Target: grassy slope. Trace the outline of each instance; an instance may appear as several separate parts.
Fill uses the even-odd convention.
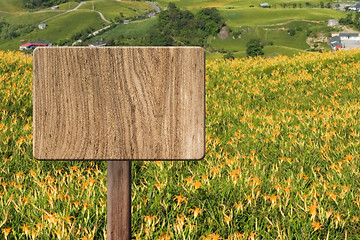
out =
[[[49,41],[55,41],[61,38],[70,38],[74,34],[81,31],[86,28],[91,27],[98,29],[105,25],[105,22],[102,21],[98,13],[94,12],[88,12],[81,11],[77,12],[72,12],[51,20],[47,22],[48,27],[43,30],[38,30],[26,36],[27,38],[40,39],[46,39]]]
[[[126,19],[127,18],[136,16],[140,16],[145,14],[149,11],[153,9],[152,7],[147,4],[143,2],[138,2],[123,1],[119,2],[105,2],[103,3],[99,2],[95,2],[95,10],[97,10],[103,13],[106,18],[112,19],[119,15],[122,12]]]
[[[60,39],[70,38],[74,34],[83,30],[89,27],[94,27],[95,29],[99,29],[105,24],[100,17],[98,13],[94,12],[79,11],[66,14],[59,17],[51,20],[47,22],[48,25],[46,29],[43,30],[37,29],[29,34],[20,37],[13,40],[0,45],[0,49],[18,49],[20,44],[19,45],[19,40],[21,39],[34,41],[38,40],[47,41],[56,41]]]
[[[157,1],[162,7],[166,7],[169,2],[174,2],[174,3],[182,8],[196,9],[200,8],[209,7],[247,7],[250,5],[259,6],[257,5],[264,2],[268,2],[271,5],[279,5],[283,3],[295,3],[299,4],[300,2],[304,7],[306,2],[308,2],[312,4],[319,4],[320,1],[316,0],[280,0],[282,1],[276,0],[271,0],[267,1],[259,0],[252,0],[251,2],[247,1],[227,0],[216,1],[210,0],[159,0]],[[326,2],[324,1],[324,3],[328,3]]]
[[[98,40],[102,38],[105,39],[110,39],[110,38],[114,39],[126,36],[130,38],[134,38],[141,37],[149,30],[153,28],[157,22],[156,18],[150,18],[152,19],[148,19],[139,21],[131,22],[128,24],[121,24],[117,26],[112,30],[100,35],[94,38],[94,40]]]
[[[103,22],[97,13],[89,11],[85,9],[92,9],[92,4],[89,2],[82,6],[81,10],[67,14],[51,20],[47,22],[48,26],[45,30],[41,30],[37,29],[33,32],[24,36],[19,37],[10,41],[6,40],[0,41],[0,49],[9,49],[14,50],[18,49],[20,44],[19,39],[32,40],[39,40],[54,41],[71,37],[72,35],[89,27],[96,29],[103,27]],[[119,2],[112,0],[96,0],[94,1],[95,10],[101,11],[107,19],[112,19],[122,12],[126,18],[143,15],[147,12],[152,9],[147,3],[141,2],[123,1]],[[79,3],[71,2],[59,5],[61,10],[45,12],[32,12],[24,14],[20,14],[12,15],[4,13],[0,13],[7,22],[14,24],[33,24],[37,26],[40,22],[50,17],[58,14],[65,10],[74,8]],[[147,25],[140,27],[140,34],[143,32],[141,29],[148,28]],[[138,28],[141,24],[137,24]],[[1,1],[7,2],[4,0],[0,0]]]
[[[285,22],[289,20],[304,20],[327,21],[328,19],[344,17],[346,13],[329,9],[298,8],[294,9],[290,8],[281,8],[273,9],[275,8],[265,9],[256,7],[254,8],[250,8],[220,9],[222,14],[226,20],[226,23],[231,26],[249,26],[264,25],[275,24]]]
[[[0,11],[13,12],[23,12],[24,10],[22,8],[22,0],[0,0]]]
[[[54,16],[60,13],[56,12],[28,12],[30,13],[16,15],[12,15],[6,18],[5,20],[10,23],[13,24],[18,25],[29,24],[36,25],[36,26],[42,21],[46,19]]]
[[[143,15],[149,11],[153,8],[147,4],[143,2],[123,1],[119,1],[99,0],[97,1],[90,1],[84,4],[79,8],[82,9],[93,9],[93,4],[94,6],[94,10],[96,10],[102,12],[107,19],[113,19],[118,16],[122,13],[126,19],[131,17]]]
[[[219,50],[224,50],[234,52],[236,57],[246,57],[246,44],[250,39],[259,38],[266,44],[264,49],[265,57],[281,54],[290,56],[309,48],[306,42],[306,38],[307,38],[305,30],[310,30],[314,32],[322,31],[326,31],[327,27],[322,23],[315,23],[298,21],[294,21],[283,25],[266,27],[247,27],[239,28],[242,32],[241,38],[228,38],[224,40],[217,38],[210,38],[209,42],[212,47]],[[296,33],[293,37],[288,34],[288,29],[294,28],[292,29],[301,28],[301,31],[296,31]],[[329,47],[325,45],[325,49],[329,49]],[[269,45],[271,41],[273,45]]]
[[[295,50],[301,51],[309,48],[306,42],[307,36],[305,31],[320,32],[328,33],[329,29],[327,26],[327,19],[334,18],[339,18],[345,16],[344,12],[326,9],[313,9],[309,8],[297,9],[266,9],[256,8],[238,9],[220,9],[226,20],[227,25],[234,30],[241,30],[243,34],[241,39],[228,39],[224,40],[216,39],[211,41],[209,45],[218,50],[223,49],[235,52],[238,52],[237,56],[243,56],[246,49],[246,43],[253,38],[259,38],[264,42],[271,42],[275,45],[271,47],[265,46],[265,56],[272,56],[279,52],[285,55],[293,55]],[[297,31],[296,36],[289,36],[288,29],[301,27],[302,31]],[[324,49],[330,49],[327,45],[323,44]],[[309,20],[313,22],[304,21],[302,20]],[[255,16],[262,16],[260,17],[253,17]]]

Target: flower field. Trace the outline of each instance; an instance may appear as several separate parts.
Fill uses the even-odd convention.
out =
[[[135,239],[229,239],[360,239],[360,229],[360,51],[340,51],[320,53],[302,54],[291,58],[287,57],[208,61],[206,67],[206,156],[202,161],[180,162],[159,162],[140,161],[132,163],[132,234]],[[32,58],[13,52],[0,52],[0,239],[106,239],[106,162],[39,162],[32,158]]]

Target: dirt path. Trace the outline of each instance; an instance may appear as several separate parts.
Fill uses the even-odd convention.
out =
[[[148,5],[154,8],[154,11],[150,12],[152,13],[148,13],[145,15],[149,18],[151,18],[155,16],[155,14],[159,13],[161,10],[160,8],[155,5],[155,4],[150,2],[146,2]],[[88,35],[88,37],[95,36],[100,32],[109,28],[110,28],[110,25],[109,25],[92,33]],[[97,11],[94,12],[97,12],[99,14],[103,21],[104,21],[110,24],[111,22],[107,20],[101,12]],[[78,45],[76,44],[81,43],[81,40],[78,40],[74,42],[73,41],[72,46]],[[77,10],[81,5],[79,4],[77,7]],[[82,2],[80,3],[85,3],[86,2]],[[116,1],[120,1],[122,0],[118,0]],[[134,20],[132,21],[136,21],[138,20]],[[74,12],[74,9],[73,10]]]
[[[85,3],[87,2],[84,1],[82,2],[80,2],[76,7],[72,9],[59,14],[49,18],[42,21],[41,23],[44,23],[48,21],[63,15],[68,13],[70,12],[77,11],[79,8],[80,7]],[[41,12],[46,12],[44,11],[38,11]],[[48,11],[52,11],[54,10],[50,10]]]
[[[103,14],[101,12],[97,11],[94,12],[97,12],[99,14],[102,20],[110,24],[111,22],[105,18]]]
[[[17,14],[19,13],[8,12],[4,11],[0,11],[0,13],[13,14]]]
[[[158,7],[153,3],[149,2],[145,2],[152,7],[153,7],[155,12],[158,13],[161,11],[159,7]]]
[[[304,19],[300,19],[298,20],[290,20],[280,23],[275,24],[261,25],[256,25],[259,26],[278,26],[285,25],[292,22],[299,21],[307,22],[316,23],[321,23],[325,21],[306,20]]]

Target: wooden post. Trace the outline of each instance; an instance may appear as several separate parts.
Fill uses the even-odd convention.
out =
[[[107,161],[107,193],[107,239],[109,240],[131,240],[131,161]]]

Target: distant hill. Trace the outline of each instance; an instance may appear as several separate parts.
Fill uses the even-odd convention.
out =
[[[133,1],[98,0],[81,3],[73,1],[59,4],[57,9],[53,9],[49,7],[40,9],[33,11],[22,7],[22,0],[0,0],[0,50],[18,50],[22,42],[33,41],[49,41],[61,45],[66,44],[70,45],[80,39],[84,39],[90,34],[107,26],[116,25],[116,22],[144,16],[155,8],[145,2]],[[53,6],[53,4],[63,2],[63,0],[57,1],[38,1],[46,5]],[[39,23],[46,24],[44,29],[39,29]],[[1,10],[4,9],[9,11]]]
[[[337,3],[333,2],[328,3],[318,0],[300,0],[296,2],[289,0],[271,0],[267,2],[271,8],[262,8],[259,4],[266,1],[259,0],[246,0],[242,1],[220,0],[157,0],[154,4],[165,10],[169,2],[173,2],[181,9],[185,9],[196,15],[201,9],[214,7],[218,9],[223,17],[228,31],[228,38],[222,39],[216,36],[211,36],[207,40],[208,57],[217,58],[229,53],[236,57],[246,57],[246,43],[252,39],[261,39],[266,57],[280,55],[292,55],[299,52],[308,51],[330,50],[325,38],[333,32],[341,30],[338,26],[328,28],[327,23],[329,19],[339,19],[346,16],[346,12],[335,10]],[[0,0],[0,50],[17,50],[21,44],[20,40],[31,41],[51,41],[57,44],[70,44],[79,39],[84,40],[89,33],[107,26],[112,25],[106,32],[102,33],[86,41],[105,41],[109,44],[124,45],[130,45],[136,43],[135,39],[142,38],[148,32],[156,29],[156,18],[141,20],[152,8],[146,1],[131,1],[99,0],[87,1],[79,6],[76,11],[65,13],[77,7],[81,0],[75,0],[57,5],[59,9],[53,10],[50,7],[57,3],[65,2],[67,0]],[[24,3],[36,3],[39,8],[30,11],[29,5],[26,9]],[[41,30],[37,27],[41,22],[48,25],[45,29]],[[131,21],[127,24],[117,24],[129,19],[137,21]],[[81,19],[84,15],[88,16],[86,22]]]

